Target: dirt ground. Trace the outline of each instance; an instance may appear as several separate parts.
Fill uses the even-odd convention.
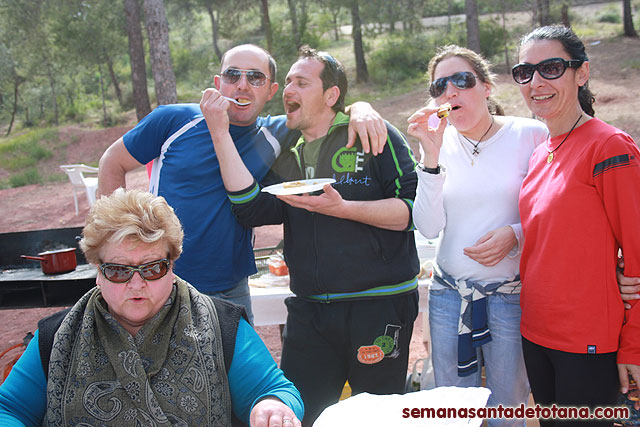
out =
[[[589,55],[591,59],[591,87],[598,99],[595,107],[597,116],[629,133],[636,141],[640,141],[640,123],[637,119],[637,113],[640,109],[640,99],[637,95],[637,89],[640,85],[640,72],[635,68],[628,67],[629,58],[640,58],[640,39],[613,39],[604,41],[587,40]],[[71,183],[63,182],[0,190],[0,233],[65,227],[82,226],[88,209],[86,194],[79,194],[80,215],[75,215]],[[60,164],[79,163],[96,163],[104,150],[134,124],[133,117],[127,125],[109,129],[93,130],[77,126],[69,126],[62,130],[63,137],[69,139],[69,146],[43,167],[43,172],[55,170]],[[37,320],[58,310],[58,308],[0,310],[0,351],[21,342],[26,333],[36,328]],[[426,93],[425,88],[416,88],[414,92],[393,97],[374,103],[374,107],[385,117],[402,130],[406,130],[406,118],[424,104]],[[500,75],[497,90],[499,102],[503,105],[507,114],[529,116],[517,89],[508,75]],[[422,324],[420,315],[416,322],[410,352],[410,366],[419,358],[427,355],[422,340]],[[278,326],[256,328],[278,361],[281,351]],[[257,247],[274,246],[281,239],[281,229],[277,227],[265,227],[257,231]],[[147,189],[146,170],[140,169],[127,174],[127,184],[129,188]],[[9,361],[14,353],[10,353],[0,360],[0,369]],[[0,178],[6,177],[6,171],[0,170]],[[410,140],[412,147],[417,148],[415,141]]]

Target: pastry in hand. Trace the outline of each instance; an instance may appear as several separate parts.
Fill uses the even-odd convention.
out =
[[[437,111],[437,117],[440,119],[446,118],[449,114],[452,109],[452,108],[451,104],[447,103],[445,103],[440,106]]]

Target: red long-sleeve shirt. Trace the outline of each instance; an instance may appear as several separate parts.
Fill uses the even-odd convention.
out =
[[[625,313],[617,284],[615,271],[619,247],[624,249],[626,276],[640,276],[640,151],[630,136],[598,119],[592,119],[576,129],[554,155],[554,161],[547,163],[547,148],[556,148],[566,135],[560,135],[539,146],[531,157],[529,170],[520,194],[520,212],[525,238],[521,261],[522,292],[521,299],[522,312],[521,331],[524,337],[542,346],[573,353],[602,353],[618,351],[618,363],[640,364],[640,303]]]

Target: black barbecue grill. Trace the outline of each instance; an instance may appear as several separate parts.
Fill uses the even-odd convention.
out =
[[[78,242],[77,237],[81,236],[82,227],[53,229],[7,233],[0,233],[0,309],[63,306],[73,305],[80,297],[95,285],[96,270],[88,264],[81,250],[76,251],[77,262],[78,266],[74,271],[66,273],[53,275],[44,275],[39,262],[21,259],[19,255],[35,255],[42,252],[70,247],[78,248]]]

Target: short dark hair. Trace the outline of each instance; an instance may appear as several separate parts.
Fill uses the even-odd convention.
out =
[[[331,108],[337,112],[344,112],[345,106],[345,99],[348,88],[348,84],[345,71],[343,65],[329,53],[310,48],[307,44],[299,48],[298,59],[313,59],[322,63],[324,67],[320,75],[323,85],[323,92],[332,87],[337,86],[339,90],[339,96],[336,102]]]
[[[223,55],[220,62],[221,68],[228,52],[234,49],[241,47],[247,47],[249,46],[255,48],[264,52],[267,57],[268,61],[269,70],[270,78],[271,82],[275,82],[277,77],[277,65],[275,60],[271,54],[265,49],[259,46],[252,44],[242,44],[227,50]],[[221,70],[221,72],[225,70]]]
[[[565,51],[572,60],[578,60],[584,62],[589,61],[584,44],[580,39],[570,28],[560,25],[539,27],[527,34],[523,36],[520,42],[520,47],[531,41],[540,40],[554,40],[561,43]],[[592,105],[595,101],[595,97],[588,87],[588,80],[584,85],[579,87],[578,94],[578,100],[583,111],[590,116],[595,116],[595,112]]]

